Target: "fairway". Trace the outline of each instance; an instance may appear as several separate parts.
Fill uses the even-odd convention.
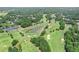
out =
[[[12,40],[8,35],[7,33],[0,33],[0,51],[3,52],[7,51],[10,44]]]
[[[54,20],[52,23],[50,23],[51,28],[50,26],[49,29],[46,30],[46,32],[45,36],[44,36],[47,41],[48,42],[52,52],[58,52],[56,51],[60,52],[64,52],[64,42],[61,41],[62,38],[64,38],[64,31],[62,30],[57,30],[55,29],[59,29],[59,23],[57,21],[56,24]],[[50,39],[47,38],[48,35],[50,35]],[[51,32],[50,33],[50,31],[51,31]]]
[[[27,36],[25,37],[20,37],[22,36],[18,33],[20,32],[14,31],[10,32],[10,34],[11,32],[14,38],[15,39],[20,41],[21,43],[22,41],[22,47],[23,51],[22,49],[23,53],[25,51],[35,52],[33,51],[39,51],[39,49],[33,45],[30,41]],[[1,34],[0,32],[0,51],[3,52],[7,52],[8,51],[8,47],[11,46],[11,43],[13,39],[11,39],[10,35],[9,37],[7,33],[3,33]],[[25,40],[25,41],[24,42],[24,40]]]
[[[0,12],[0,16],[4,16],[8,14],[7,12]]]

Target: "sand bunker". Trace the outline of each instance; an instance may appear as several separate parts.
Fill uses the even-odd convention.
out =
[[[47,37],[48,41],[50,39],[50,35],[48,33]]]
[[[63,39],[62,37],[61,42],[64,42],[64,38]]]

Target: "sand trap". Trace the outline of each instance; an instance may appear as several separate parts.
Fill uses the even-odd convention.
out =
[[[50,39],[50,35],[48,33],[47,38],[49,41]]]
[[[61,42],[64,42],[64,38],[63,39],[62,37]]]

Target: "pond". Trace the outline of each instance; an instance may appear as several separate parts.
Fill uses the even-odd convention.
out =
[[[18,26],[13,26],[15,27],[10,27],[2,29],[5,31],[10,31],[18,29]]]

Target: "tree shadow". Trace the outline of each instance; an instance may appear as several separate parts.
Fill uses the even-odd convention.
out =
[[[39,47],[39,50],[43,52],[51,52],[51,50],[47,41],[42,37],[37,37],[39,38],[32,38],[30,41],[37,47]]]

